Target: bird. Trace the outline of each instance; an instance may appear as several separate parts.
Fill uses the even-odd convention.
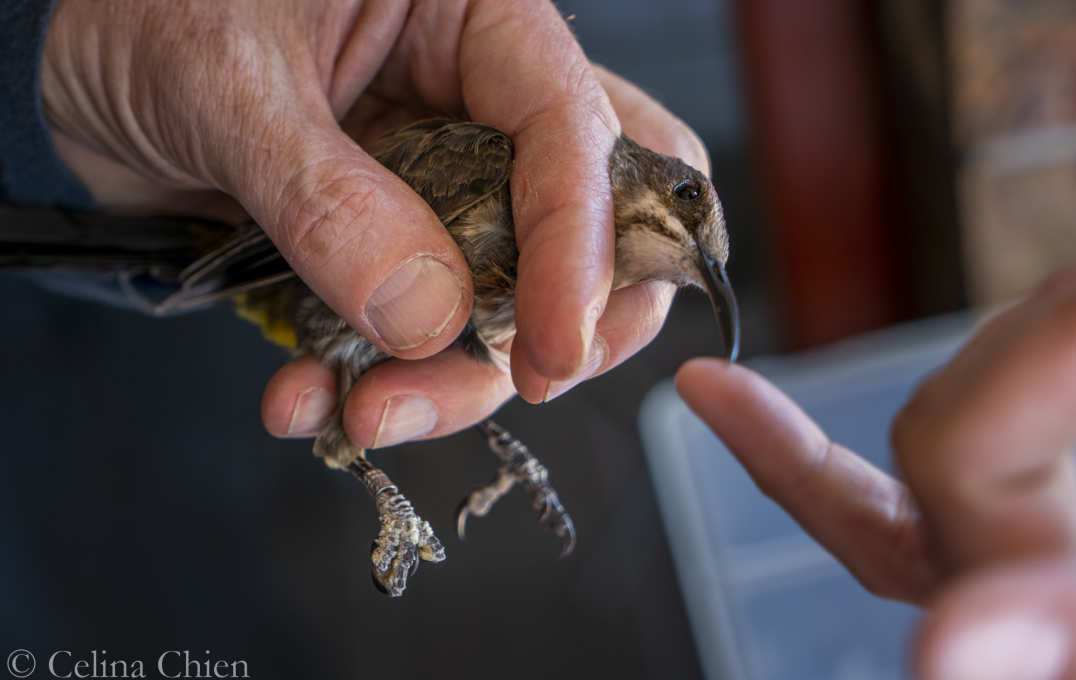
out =
[[[258,324],[267,338],[301,355],[315,356],[335,373],[338,385],[336,409],[316,437],[313,450],[329,467],[348,471],[362,482],[376,505],[380,533],[371,545],[370,564],[373,585],[391,597],[400,597],[422,561],[443,562],[446,553],[429,522],[416,513],[410,499],[349,438],[343,426],[343,407],[350,389],[364,372],[391,357],[354,329],[297,277],[264,232],[252,220],[238,225],[175,216],[129,217],[46,208],[0,206],[0,269],[110,272],[126,282],[147,281],[166,286],[164,296],[138,302],[149,313],[161,316],[190,311],[224,299],[234,299],[239,315]],[[409,124],[384,136],[373,152],[375,159],[410,185],[430,206],[463,252],[475,284],[471,317],[456,341],[473,359],[509,370],[503,346],[516,334],[514,299],[518,259],[510,192],[514,150],[508,134],[476,122],[432,118]],[[739,309],[726,269],[730,244],[720,198],[708,176],[679,159],[653,152],[621,133],[616,139],[607,165],[613,200],[615,243],[613,290],[655,280],[701,288],[710,298],[727,359],[734,362],[739,352]],[[463,539],[469,517],[486,515],[497,501],[518,483],[529,496],[542,524],[562,540],[561,556],[571,553],[577,539],[574,524],[550,482],[548,471],[521,441],[490,419],[476,425],[501,463],[494,478],[465,497],[456,511],[456,532]]]

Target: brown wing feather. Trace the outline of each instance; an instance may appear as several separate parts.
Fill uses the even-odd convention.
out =
[[[382,138],[374,157],[411,186],[431,207],[445,226],[469,208],[503,187],[510,176],[513,151],[511,140],[499,130],[474,123],[431,118],[404,127]],[[286,280],[294,275],[283,258],[272,246],[267,236],[260,230],[242,232],[224,247],[206,255],[185,270],[180,279],[181,288],[158,306],[158,313],[165,314],[184,310],[260,287]]]
[[[433,119],[409,125],[385,137],[374,155],[376,159],[410,185],[431,207],[446,226],[464,211],[502,188],[508,181],[512,165],[513,149],[511,140],[499,130],[475,123]]]

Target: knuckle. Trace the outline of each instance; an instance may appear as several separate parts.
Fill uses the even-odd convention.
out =
[[[582,102],[585,107],[589,109],[588,113],[597,114],[604,122],[609,123],[609,108],[606,104],[608,97],[589,61],[581,55],[571,61],[566,71],[564,79],[565,86],[563,94],[567,102]]]
[[[174,182],[203,182],[233,194],[236,187],[229,169],[236,164],[250,168],[249,147],[256,143],[274,106],[264,97],[271,78],[265,77],[274,67],[263,39],[255,30],[242,24],[226,3],[176,12],[171,6],[150,3],[146,8],[133,52],[138,58],[131,66],[131,78],[127,96],[135,115],[119,124],[154,173]]]
[[[620,131],[620,125],[607,94],[589,63],[584,58],[573,64],[569,72],[569,86],[566,92],[566,99],[562,100],[566,107],[577,110],[577,115],[585,121],[595,121],[600,125],[599,129],[603,135],[617,135]]]
[[[350,242],[361,237],[367,232],[376,204],[378,192],[375,183],[363,181],[351,173],[336,174],[327,168],[314,167],[300,173],[285,186],[278,213],[282,218],[279,227],[281,246],[287,249],[294,264],[300,267],[325,263]]]
[[[914,582],[923,580],[922,574],[914,574],[909,565],[925,565],[926,548],[922,531],[919,507],[910,490],[906,486],[895,502],[889,527],[887,544],[891,546],[892,558],[888,563],[896,572],[884,583],[880,583],[877,588],[879,596],[891,598],[908,598],[911,594],[906,592],[907,588],[901,589],[893,587],[893,583],[902,582],[921,588],[922,584]]]
[[[836,444],[827,436],[818,442],[815,455],[811,457],[811,462],[806,465],[796,486],[804,489],[806,493],[810,494],[819,480],[825,479],[827,470],[836,453]]]
[[[885,552],[883,560],[876,554],[867,562],[849,564],[849,568],[859,583],[874,596],[881,598],[909,602],[920,602],[932,586],[936,576],[931,565],[920,518],[919,506],[906,486],[893,503],[889,519],[880,537],[879,544]]]
[[[196,86],[207,79],[219,81],[213,85],[229,84],[233,85],[250,81],[260,71],[265,59],[264,43],[255,32],[243,26],[226,5],[210,6],[180,17],[178,26],[176,14],[168,5],[147,9],[138,54],[146,58],[158,75],[176,81]]]

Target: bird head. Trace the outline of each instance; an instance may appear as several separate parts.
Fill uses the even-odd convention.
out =
[[[648,281],[667,280],[682,286],[695,286],[708,293],[725,346],[725,357],[735,361],[739,348],[739,323],[737,302],[725,270],[729,252],[729,241],[720,200],[713,185],[705,175],[678,159],[656,153],[621,135],[610,158],[610,175],[614,200],[616,235],[616,252],[614,289]]]

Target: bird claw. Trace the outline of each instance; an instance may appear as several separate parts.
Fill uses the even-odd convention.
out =
[[[464,498],[457,508],[456,514],[457,534],[461,540],[465,539],[466,522],[470,515],[482,517],[488,513],[496,502],[512,488],[519,479],[517,471],[506,465],[499,470],[497,475],[491,482],[477,489]]]
[[[470,496],[463,499],[458,506],[455,514],[456,520],[457,536],[461,541],[466,539],[466,522],[471,513],[468,507],[468,503]]]
[[[396,491],[394,486],[379,494],[377,501],[381,526],[378,539],[373,542],[371,550],[371,574],[378,589],[391,597],[400,597],[406,588],[408,578],[416,573],[421,560],[440,562],[446,558],[444,548],[433,532],[429,523],[414,513],[410,501]]]
[[[540,524],[562,539],[562,548],[559,558],[565,558],[573,552],[576,542],[576,533],[573,520],[560,502],[556,492],[547,485],[543,487],[529,489],[533,495],[533,503],[538,513],[538,520]]]
[[[491,420],[478,426],[487,437],[490,448],[504,463],[493,480],[470,494],[460,503],[456,514],[457,532],[462,541],[465,537],[466,522],[470,515],[483,516],[489,512],[495,503],[517,483],[522,485],[531,498],[532,506],[538,513],[538,522],[563,540],[560,557],[568,556],[574,549],[576,540],[574,524],[548,480],[548,472],[520,441]]]

